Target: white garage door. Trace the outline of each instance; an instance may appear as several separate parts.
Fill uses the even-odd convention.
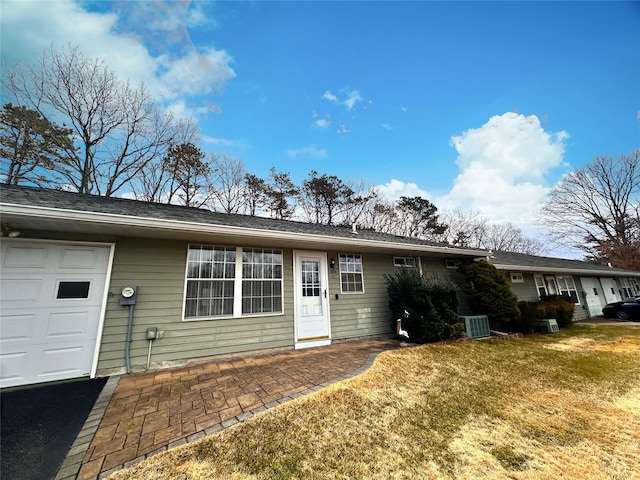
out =
[[[590,316],[593,317],[602,315],[602,308],[607,304],[606,298],[600,285],[600,281],[594,277],[582,277],[580,278],[585,294]]]
[[[1,239],[0,252],[0,387],[23,385],[86,376],[90,375],[95,351],[109,265],[111,247],[82,244],[73,244]]]
[[[616,302],[621,300],[621,299],[618,293],[618,288],[616,283],[613,278],[602,278],[600,279],[603,289],[604,293],[607,303],[611,303]]]

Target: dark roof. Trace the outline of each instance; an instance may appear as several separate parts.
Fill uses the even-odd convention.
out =
[[[141,201],[123,198],[99,196],[32,187],[9,185],[1,185],[0,190],[0,203],[24,206],[35,206],[74,211],[120,215],[151,219],[187,222],[199,224],[239,227],[268,231],[287,232],[294,234],[307,234],[374,241],[421,246],[446,247],[456,251],[479,251],[479,249],[463,249],[446,244],[358,229],[356,238],[351,228],[317,224],[252,216],[248,215],[219,213],[204,209],[167,204]]]
[[[580,271],[601,272],[605,274],[628,272],[633,276],[640,275],[639,271],[621,269],[579,260],[566,259],[529,255],[520,253],[496,251],[491,253],[488,260],[498,268],[503,269],[510,267],[515,270],[519,269],[545,269],[551,272],[559,270],[570,270],[579,273]]]

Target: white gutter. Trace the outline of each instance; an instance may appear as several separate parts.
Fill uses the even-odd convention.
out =
[[[501,270],[508,270],[516,272],[529,272],[552,273],[562,273],[575,275],[578,274],[583,274],[596,275],[602,277],[614,276],[631,277],[640,277],[640,272],[630,271],[611,270],[585,269],[554,267],[539,267],[516,265],[493,264],[496,269]]]
[[[37,206],[30,206],[11,204],[0,204],[2,214],[9,214],[32,218],[44,218],[51,220],[73,221],[106,225],[113,225],[185,232],[225,235],[243,237],[258,237],[262,239],[283,240],[297,240],[309,242],[323,243],[328,246],[349,244],[354,246],[383,248],[398,251],[417,251],[431,253],[445,253],[449,255],[486,256],[486,251],[471,249],[453,248],[446,246],[438,246],[388,242],[377,240],[364,239],[355,235],[351,237],[339,237],[315,234],[270,230],[224,225],[219,225],[191,222],[97,212],[92,212]]]

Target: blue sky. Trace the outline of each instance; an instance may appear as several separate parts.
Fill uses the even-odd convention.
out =
[[[270,167],[289,173],[299,184],[311,170],[377,186],[387,198],[418,194],[430,199],[439,209],[474,208],[498,222],[509,221],[529,232],[534,230],[536,212],[551,187],[568,171],[601,154],[621,155],[640,147],[640,2],[342,2],[120,1],[0,1],[2,61],[33,61],[49,45],[79,44],[86,56],[103,58],[122,78],[145,82],[163,105],[178,115],[193,115],[200,123],[204,149],[242,158],[248,171],[266,177]]]

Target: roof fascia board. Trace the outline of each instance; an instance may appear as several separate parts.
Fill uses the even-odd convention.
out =
[[[496,269],[501,270],[507,270],[525,272],[554,273],[563,273],[575,275],[582,274],[595,275],[603,277],[611,276],[634,277],[640,277],[640,272],[628,271],[610,271],[591,269],[576,269],[557,267],[539,267],[515,265],[493,264]]]
[[[427,253],[435,253],[459,256],[486,257],[486,252],[481,250],[453,248],[445,246],[437,246],[388,242],[376,240],[358,238],[356,233],[353,238],[272,230],[266,230],[244,227],[210,224],[106,213],[102,212],[93,212],[37,206],[30,206],[0,203],[4,214],[20,215],[32,218],[45,218],[51,220],[75,221],[108,225],[113,224],[139,228],[162,229],[183,232],[194,232],[212,234],[221,234],[230,236],[255,237],[277,240],[290,240],[294,235],[297,239],[337,246],[346,244],[365,247],[376,247],[382,249],[401,251],[417,251]]]

